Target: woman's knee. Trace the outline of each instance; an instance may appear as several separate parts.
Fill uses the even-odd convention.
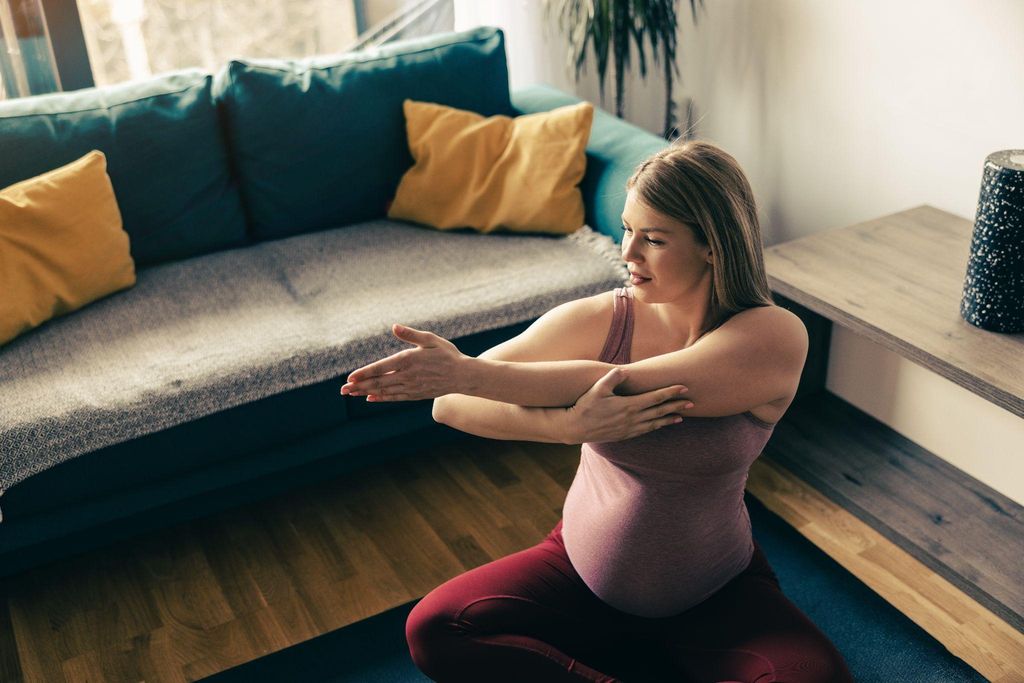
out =
[[[804,643],[801,653],[794,658],[795,666],[787,667],[786,671],[779,672],[777,680],[784,681],[790,680],[801,683],[853,683],[853,679],[845,660],[834,644],[825,638],[821,637],[810,639]]]
[[[853,683],[854,680],[845,660],[835,646],[829,642],[826,647],[821,650],[817,656],[817,670],[819,675],[816,680],[825,683]]]
[[[439,677],[441,663],[451,659],[451,649],[457,634],[450,610],[443,604],[431,599],[430,593],[414,606],[407,618],[405,629],[407,643],[411,657],[418,668],[436,681]]]
[[[817,635],[809,637],[781,637],[778,633],[769,638],[753,642],[742,642],[726,648],[704,646],[693,648],[683,648],[677,655],[681,672],[693,680],[739,681],[798,683],[853,683],[853,679],[842,656],[831,642]]]

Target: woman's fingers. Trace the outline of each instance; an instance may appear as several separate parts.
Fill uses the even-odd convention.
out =
[[[678,415],[670,415],[665,418],[659,420],[658,428],[675,424],[682,422],[683,418]]]
[[[626,378],[625,371],[621,368],[617,367],[610,370],[593,385],[592,389],[597,389],[600,393],[614,394],[614,388],[623,382]]]
[[[655,407],[663,405],[668,402],[674,402],[685,396],[688,391],[687,387],[683,385],[673,385],[671,386],[649,391],[632,397],[641,410]]]
[[[648,432],[654,431],[661,428],[682,422],[683,417],[677,414],[669,414],[669,415],[650,420],[645,423]]]
[[[393,393],[385,395],[373,394],[366,395],[366,400],[370,402],[379,402],[400,401],[413,400],[408,394],[400,393]]]
[[[682,385],[674,385],[672,386],[648,392],[643,395],[649,397],[650,405],[656,405],[670,400],[679,398],[679,396],[684,395],[689,389]]]
[[[683,418],[677,415],[671,415],[659,419],[655,421],[655,425],[654,429],[660,428],[681,422]]]
[[[351,382],[344,384],[341,388],[341,393],[346,395],[351,394],[353,395],[374,394],[384,395],[391,394],[405,390],[406,386],[405,382],[394,374],[389,374],[378,377],[368,379],[357,382]]]
[[[653,419],[637,424],[634,428],[632,433],[624,438],[630,438],[652,432],[664,427],[681,422],[683,418],[678,415],[670,415]]]
[[[693,407],[693,402],[686,398],[669,400],[643,409],[639,412],[639,417],[645,421],[652,420],[656,420],[672,413],[681,414],[685,409]]]
[[[347,379],[348,382],[358,382],[366,379],[383,375],[401,369],[402,359],[393,355],[360,368],[350,374]]]

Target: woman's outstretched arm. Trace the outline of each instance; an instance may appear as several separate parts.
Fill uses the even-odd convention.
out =
[[[780,307],[761,307],[738,313],[717,329],[689,347],[625,365],[625,380],[619,386],[618,395],[634,395],[674,384],[687,386],[687,396],[696,404],[689,416],[704,417],[736,414],[791,394],[798,382],[808,349],[806,328],[796,315]],[[521,362],[466,358],[460,371],[461,393],[528,406],[571,406],[578,396],[615,365],[587,360]]]
[[[598,380],[617,366],[613,364],[587,360],[576,360],[521,362],[468,357],[460,373],[461,393],[473,396],[525,406],[544,407],[569,407]],[[619,394],[631,393],[628,381],[619,386]]]
[[[434,400],[432,415],[434,420],[464,432],[491,439],[571,444],[581,442],[576,440],[570,422],[567,408],[527,407],[461,394],[448,394]]]
[[[531,407],[467,395],[453,387],[454,365],[466,357],[442,338],[425,341],[415,334],[410,338],[400,332],[399,337],[418,345],[425,343],[429,348],[412,349],[354,372],[342,392],[367,396],[368,400],[413,400],[434,396],[433,415],[435,420],[465,432],[488,438],[574,444],[590,441],[615,441],[636,436],[673,423],[692,406],[682,395],[678,386],[631,397],[617,397],[615,390],[622,380],[620,375],[609,373],[579,393],[573,407]],[[546,313],[521,334],[480,354],[479,359],[511,362],[557,361],[593,357],[607,332],[612,304],[609,293],[565,303]],[[425,383],[432,386],[426,394],[409,395],[410,390],[420,390]],[[416,374],[402,382],[395,382],[398,374]],[[393,382],[383,389],[379,383],[386,380]],[[416,373],[414,366],[427,366]]]
[[[605,375],[576,394],[568,407],[525,406],[461,393],[451,393],[435,398],[432,413],[434,420],[465,432],[488,438],[571,444],[577,444],[592,440],[621,440],[671,424],[675,417],[686,410],[677,386],[670,390],[624,399],[615,397],[615,389],[622,377]],[[571,360],[594,352],[595,339],[600,342],[607,323],[601,316],[612,303],[601,295],[561,305],[547,313],[519,335],[485,351],[471,361],[485,363],[523,363]]]
[[[566,303],[548,312],[522,334],[539,353],[523,363],[523,358],[472,358],[460,353],[453,343],[432,333],[394,326],[394,335],[415,346],[354,371],[340,391],[383,401],[435,398],[449,394],[462,394],[529,407],[565,407],[571,405],[614,365],[593,360],[575,360],[595,358],[595,340],[604,340],[611,320],[611,297],[606,294]],[[615,393],[632,396],[673,385],[685,386],[695,406],[687,412],[693,417],[715,417],[735,414],[795,393],[808,350],[807,330],[798,316],[779,306],[764,306],[741,311],[691,346],[624,365],[625,377]]]
[[[673,385],[687,386],[689,398],[697,405],[687,413],[696,417],[724,416],[739,413],[795,392],[808,349],[807,331],[799,317],[781,307],[761,307],[740,312],[692,346],[625,365],[625,380],[619,384],[618,395],[634,395]],[[568,407],[614,365],[597,361],[563,359],[526,362],[463,356],[450,342],[431,333],[412,330],[396,330],[396,334],[417,346],[353,372],[342,392],[369,396],[376,400],[413,400],[456,393],[525,406],[542,407]],[[562,340],[578,331],[562,325],[558,336],[548,333],[556,328],[540,327],[551,344],[570,344]]]

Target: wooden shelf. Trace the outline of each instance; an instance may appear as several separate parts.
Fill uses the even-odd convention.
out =
[[[982,605],[1019,632],[1024,633],[1024,568],[1019,559],[1024,535],[1024,508],[824,389],[832,324],[839,324],[923,366],[1020,417],[1024,417],[1024,333],[1008,334],[985,331],[964,321],[959,312],[973,228],[971,221],[929,206],[922,206],[848,227],[828,230],[765,249],[765,267],[776,302],[801,316],[810,334],[810,349],[796,400],[781,420],[762,457],[785,468]],[[1009,456],[1024,456],[1023,446]]]
[[[925,205],[848,227],[828,230],[765,249],[765,264],[770,286],[775,292],[906,357],[1020,417],[1024,417],[1024,333],[1009,334],[986,331],[964,321],[959,312],[973,226],[968,219]]]
[[[1024,565],[1020,560],[1021,541],[1024,537],[1024,507],[973,478],[831,393],[821,392],[797,398],[778,425],[762,456],[772,462],[778,463],[927,566],[1019,631],[1024,632]]]

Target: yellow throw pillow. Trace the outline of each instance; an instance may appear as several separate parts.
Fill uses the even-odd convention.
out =
[[[405,99],[403,104],[409,147],[415,163],[403,176],[387,213],[390,218],[407,220],[443,229],[472,228],[485,233],[501,228],[508,231],[566,234],[576,231],[584,223],[584,204],[579,186],[586,169],[586,149],[594,113],[593,104],[583,102],[544,112],[513,117],[498,115],[490,117],[442,105]]]
[[[106,168],[106,158],[102,152],[94,150],[74,162],[0,190],[0,344],[5,344],[20,334],[52,318],[80,308],[111,293],[134,285],[136,280],[134,263],[130,255],[128,234],[123,230],[121,216]]]

